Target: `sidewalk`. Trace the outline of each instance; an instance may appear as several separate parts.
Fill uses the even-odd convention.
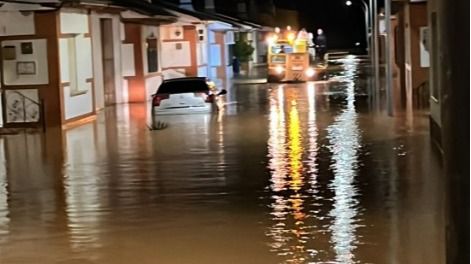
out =
[[[260,84],[267,83],[267,66],[265,65],[257,65],[252,67],[251,71],[234,76],[232,80],[234,84]]]

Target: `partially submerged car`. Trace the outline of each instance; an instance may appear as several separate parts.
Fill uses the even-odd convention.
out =
[[[163,82],[159,87],[156,93],[152,97],[152,113],[157,115],[172,114],[205,113],[209,113],[213,111],[213,107],[218,96],[226,94],[226,90],[221,90],[220,92],[212,91],[209,86],[205,77],[187,77],[183,78],[180,78],[165,80]]]

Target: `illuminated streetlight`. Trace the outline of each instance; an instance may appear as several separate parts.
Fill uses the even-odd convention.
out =
[[[371,11],[369,6],[366,4],[365,0],[361,0],[360,3],[359,3],[364,13],[365,21],[365,35],[367,48],[366,49],[369,55],[370,54],[371,55],[370,45],[370,41],[369,37],[370,27],[372,27],[371,15]],[[351,5],[352,7],[353,3],[351,0],[346,0],[348,1],[345,1],[346,6],[350,7]]]

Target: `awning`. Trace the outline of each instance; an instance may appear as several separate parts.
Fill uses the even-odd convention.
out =
[[[195,10],[191,10],[182,8],[174,4],[165,1],[159,0],[154,0],[154,4],[162,7],[168,10],[168,11],[172,10],[182,14],[185,14],[199,19],[205,21],[220,21],[225,23],[230,24],[238,28],[239,31],[249,31],[256,30],[261,27],[260,25],[250,22],[245,21],[235,18],[216,13],[211,13],[203,12]]]
[[[49,10],[57,8],[60,4],[60,2],[56,0],[39,0],[19,1],[7,0],[5,1],[0,1],[0,11],[32,11]]]
[[[167,24],[175,22],[178,18],[176,16],[168,12],[162,8],[145,1],[137,0],[63,0],[63,6],[82,7],[93,8],[106,11],[120,12],[122,22],[150,25],[156,25]]]
[[[154,16],[145,15],[138,13],[134,11],[126,10],[128,11],[122,11],[120,15],[121,15],[121,21],[125,23],[130,23],[148,25],[158,26],[158,25],[174,23],[178,19],[174,16],[170,16],[152,15]]]

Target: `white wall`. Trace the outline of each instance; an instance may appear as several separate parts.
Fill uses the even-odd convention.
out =
[[[32,85],[47,84],[49,83],[48,74],[47,49],[47,39],[30,39],[28,40],[14,40],[1,42],[1,47],[9,46],[13,46],[15,50],[15,54],[16,58],[12,60],[3,60],[3,69],[4,83],[7,85]],[[17,62],[34,62],[35,68],[35,74],[19,74],[17,71]],[[21,43],[28,43],[32,43],[32,54],[23,54],[21,48]]]
[[[162,39],[163,40],[183,40],[184,38],[184,33],[183,26],[182,26],[174,24],[173,25],[165,26],[161,26],[160,29],[160,36]]]
[[[199,42],[201,43],[197,43],[197,59],[198,65],[203,65],[208,63],[208,54],[207,49],[208,51],[208,47],[207,43],[203,42]]]
[[[135,76],[135,67],[134,48],[134,44],[123,44],[121,45],[122,67],[122,73],[123,77],[130,77]]]
[[[60,16],[61,20],[61,33],[75,34],[75,37],[64,38],[60,38],[59,43],[59,50],[61,78],[61,83],[70,83],[70,85],[64,86],[63,94],[64,110],[64,116],[66,120],[93,112],[93,87],[91,83],[86,80],[93,77],[92,44],[90,39],[82,34],[88,32],[88,16],[84,14],[67,13],[61,12]],[[73,44],[75,41],[75,51]]]
[[[203,65],[208,63],[208,57],[207,53],[208,49],[207,45],[208,41],[208,31],[205,25],[198,24],[196,27],[197,36],[196,49],[197,65]],[[203,75],[204,76],[208,75],[207,74],[207,73]]]
[[[19,11],[0,11],[0,36],[24,35],[35,35],[34,13],[32,12],[26,15],[21,14]]]
[[[71,92],[70,86],[66,86],[64,89],[64,98],[65,118],[66,120],[83,115],[91,113],[93,111],[92,94],[90,91],[82,95],[70,96]],[[91,88],[91,84],[89,84],[89,88]]]
[[[163,42],[161,46],[161,56],[162,68],[177,67],[191,67],[191,62],[190,41],[179,41],[177,42]],[[181,45],[181,49],[177,49],[177,45]]]
[[[88,15],[85,13],[80,13],[81,11],[69,9],[62,9],[60,15],[60,21],[61,33],[65,34],[76,33],[88,33],[89,31],[88,20]]]

